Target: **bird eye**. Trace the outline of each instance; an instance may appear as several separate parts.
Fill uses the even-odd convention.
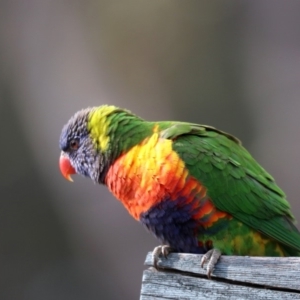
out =
[[[79,147],[79,141],[75,139],[73,140],[71,140],[69,144],[71,150],[77,150]]]

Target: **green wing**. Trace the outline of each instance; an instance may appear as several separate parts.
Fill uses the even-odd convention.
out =
[[[191,175],[198,179],[207,188],[209,196],[217,208],[221,210],[229,213],[235,218],[253,228],[300,252],[300,234],[292,222],[294,218],[290,210],[290,206],[286,199],[284,192],[277,186],[272,176],[265,171],[253,158],[235,137],[209,126],[185,123],[165,123],[160,127],[165,129],[161,131],[161,137],[173,140],[173,148],[185,163]],[[164,127],[168,124],[168,128]]]

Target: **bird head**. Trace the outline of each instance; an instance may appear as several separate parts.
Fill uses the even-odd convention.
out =
[[[105,177],[109,168],[120,155],[141,141],[152,132],[152,126],[148,125],[141,119],[127,110],[113,106],[103,105],[103,106],[84,109],[76,113],[67,123],[62,130],[59,143],[61,151],[59,163],[61,172],[65,178],[72,181],[71,175],[76,173],[90,178],[97,183],[105,183]]]
[[[96,181],[98,180],[99,164],[99,155],[89,131],[89,119],[95,108],[87,108],[76,113],[63,128],[60,138],[60,146],[61,152],[59,164],[62,175],[72,182],[71,175],[76,173],[90,178]]]

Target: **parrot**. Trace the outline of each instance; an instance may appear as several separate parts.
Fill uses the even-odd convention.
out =
[[[260,256],[300,256],[300,234],[295,225],[295,220],[284,192],[279,188],[274,179],[251,155],[242,145],[239,139],[230,134],[210,126],[185,122],[167,121],[147,121],[125,109],[110,105],[101,105],[80,110],[69,120],[62,130],[59,142],[60,149],[59,168],[65,178],[72,181],[71,175],[79,174],[92,179],[95,183],[106,185],[110,191],[124,206],[133,218],[140,222],[163,243],[152,251],[155,267],[160,256],[167,257],[170,252],[176,252],[202,254],[201,267],[206,264],[207,277],[211,277],[213,270],[221,255]]]

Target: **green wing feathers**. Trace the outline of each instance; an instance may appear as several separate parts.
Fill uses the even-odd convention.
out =
[[[160,124],[163,129],[160,136],[173,140],[173,149],[178,153],[185,163],[191,175],[198,179],[208,189],[208,193],[214,204],[218,209],[228,212],[235,218],[268,236],[291,248],[292,253],[296,254],[300,249],[300,234],[292,222],[294,219],[284,193],[276,184],[272,176],[265,171],[253,158],[235,137],[209,126],[185,123],[169,123]]]

